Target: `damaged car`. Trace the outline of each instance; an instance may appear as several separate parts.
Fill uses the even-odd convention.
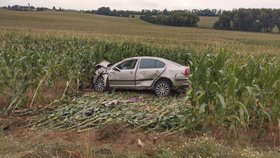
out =
[[[109,88],[120,89],[150,90],[154,91],[156,95],[164,97],[170,95],[173,90],[181,88],[188,87],[189,85],[188,79],[190,75],[190,67],[181,65],[172,61],[165,59],[157,57],[133,57],[124,60],[112,65],[109,61],[103,61],[96,66],[96,70],[95,75],[93,79],[93,86],[95,90],[100,92],[108,90]]]

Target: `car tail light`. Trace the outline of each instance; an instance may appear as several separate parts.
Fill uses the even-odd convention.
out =
[[[187,67],[186,66],[185,73],[184,73],[186,77],[187,75],[187,78],[190,74],[190,69],[191,68]]]

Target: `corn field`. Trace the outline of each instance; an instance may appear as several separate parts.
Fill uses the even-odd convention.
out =
[[[25,107],[32,108],[38,104],[40,99],[44,97],[43,87],[56,90],[55,83],[59,81],[63,82],[65,86],[58,102],[67,99],[67,94],[72,93],[78,94],[78,88],[80,81],[89,82],[95,70],[94,65],[102,60],[108,60],[114,63],[128,57],[137,56],[156,56],[166,58],[184,65],[190,65],[192,72],[190,80],[192,86],[182,98],[156,99],[144,102],[159,107],[153,113],[148,110],[139,110],[143,104],[126,104],[114,109],[101,107],[100,101],[116,97],[112,95],[105,95],[101,97],[95,95],[83,97],[76,101],[58,106],[57,110],[49,112],[34,123],[35,126],[48,126],[52,128],[72,128],[81,130],[98,127],[103,124],[116,120],[130,125],[134,128],[143,128],[147,130],[154,130],[158,129],[176,131],[206,128],[214,125],[232,127],[264,128],[278,123],[280,116],[280,56],[264,55],[255,56],[238,54],[232,50],[225,49],[215,52],[210,48],[201,53],[191,49],[161,48],[133,42],[120,42],[96,40],[92,38],[60,37],[49,35],[36,36],[28,34],[2,33],[0,37],[0,98],[4,99],[4,110],[10,112]],[[89,109],[97,112],[90,115],[85,114]]]

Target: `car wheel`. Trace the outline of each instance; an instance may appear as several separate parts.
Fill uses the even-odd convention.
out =
[[[108,86],[107,81],[105,84],[105,81],[103,77],[104,76],[98,76],[95,82],[94,83],[94,89],[97,91],[101,92],[106,91]]]
[[[154,87],[155,94],[162,97],[169,96],[171,92],[171,88],[170,84],[166,81],[165,80],[161,80],[157,82],[156,83]]]

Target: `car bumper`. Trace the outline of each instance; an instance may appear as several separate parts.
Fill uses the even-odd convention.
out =
[[[186,88],[190,86],[190,83],[188,79],[175,79],[173,82],[173,88],[176,89]]]

